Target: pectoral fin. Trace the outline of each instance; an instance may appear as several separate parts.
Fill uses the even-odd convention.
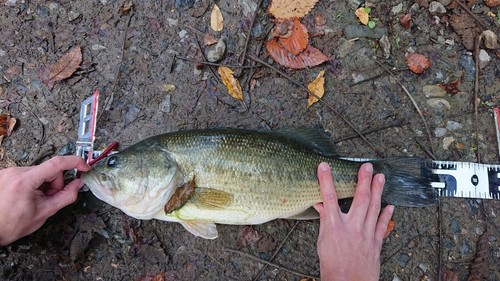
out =
[[[216,226],[213,222],[195,221],[182,221],[184,222],[180,222],[189,232],[196,236],[199,236],[206,239],[214,239],[218,237],[218,233],[216,227]]]
[[[211,188],[196,188],[195,192],[191,200],[192,203],[200,208],[209,209],[222,209],[228,206],[232,203],[233,198],[232,194],[227,192]]]
[[[287,218],[287,219],[304,220],[310,220],[319,219],[319,213],[312,207],[310,207],[303,212],[293,216]]]

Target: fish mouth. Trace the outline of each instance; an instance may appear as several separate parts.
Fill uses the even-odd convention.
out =
[[[115,187],[113,179],[109,177],[104,174],[93,171],[89,172],[83,173],[81,177],[85,184],[97,198],[106,202],[114,206],[113,192],[112,191]]]

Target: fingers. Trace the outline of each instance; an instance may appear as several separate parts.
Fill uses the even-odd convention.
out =
[[[334,187],[332,171],[327,163],[323,162],[324,163],[319,164],[317,174],[318,172],[318,180],[319,178],[321,196],[323,201],[322,207],[315,206],[315,208],[320,214],[320,219],[322,219],[326,216],[333,215],[331,217],[334,221],[340,219],[340,209],[338,203],[338,198]],[[324,213],[324,215],[321,214]]]
[[[376,174],[373,178],[371,185],[371,196],[369,208],[368,208],[365,221],[365,226],[369,233],[374,233],[375,229],[380,212],[381,206],[381,201],[382,193],[385,181],[385,176],[382,174]]]
[[[36,188],[45,182],[51,182],[55,181],[55,185],[60,187],[64,184],[60,182],[62,177],[61,173],[66,170],[76,169],[80,171],[88,171],[90,168],[81,157],[77,156],[57,156],[27,171],[27,175],[31,180],[35,181]]]
[[[78,190],[83,186],[83,182],[80,178],[70,182],[70,183],[59,192],[55,193],[54,195],[45,197],[46,199],[40,205],[41,210],[40,211],[40,215],[45,218],[47,218],[55,214],[56,212],[70,204],[76,201],[78,194]]]
[[[361,228],[365,220],[366,215],[371,201],[371,193],[370,188],[372,179],[373,167],[371,163],[364,163],[360,168],[358,174],[358,181],[352,205],[350,209],[349,214],[353,216],[356,220],[356,224]]]
[[[378,221],[376,225],[375,234],[375,241],[382,243],[387,227],[394,211],[394,206],[392,205],[387,205],[383,210],[378,218]]]

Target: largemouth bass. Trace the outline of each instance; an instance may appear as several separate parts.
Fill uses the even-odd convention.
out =
[[[138,219],[155,219],[181,223],[191,234],[214,240],[218,235],[215,223],[242,225],[263,223],[278,218],[309,219],[318,217],[311,207],[322,200],[316,173],[318,164],[323,161],[329,163],[333,171],[336,189],[339,199],[353,197],[356,185],[358,169],[362,163],[340,159],[334,151],[333,145],[324,133],[315,129],[290,129],[265,132],[236,129],[208,129],[175,132],[151,137],[106,158],[97,163],[90,171],[82,175],[82,179],[96,197],[120,209],[127,214]],[[413,158],[370,160],[376,173],[385,173],[386,181],[382,199],[385,203],[406,206],[425,206],[434,204],[437,197],[430,183],[429,170],[425,168],[425,160]]]

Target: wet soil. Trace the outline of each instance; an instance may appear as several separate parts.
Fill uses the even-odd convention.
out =
[[[101,116],[97,123],[96,146],[102,149],[116,139],[124,147],[158,133],[194,128],[233,127],[265,130],[292,127],[320,127],[329,131],[341,154],[351,157],[378,157],[377,153],[359,137],[349,138],[354,131],[329,108],[319,103],[307,108],[306,92],[269,68],[261,67],[251,79],[252,70],[242,70],[240,79],[244,90],[244,103],[234,100],[206,67],[174,58],[178,56],[203,60],[197,42],[206,33],[225,40],[227,49],[221,64],[238,64],[253,14],[251,0],[218,1],[224,17],[224,30],[218,34],[209,28],[211,1],[146,1],[134,4],[133,11],[120,16],[121,1],[9,1],[0,3],[0,110],[18,119],[16,130],[1,143],[4,162],[22,166],[42,161],[57,154],[73,154],[80,103],[96,89],[101,91]],[[377,40],[366,38],[348,41],[343,32],[345,25],[358,24],[355,18],[356,1],[322,1],[302,20],[311,29],[318,14],[326,19],[324,35],[311,38],[313,44],[333,60],[321,66],[300,70],[285,69],[276,64],[261,47],[272,21],[265,11],[269,1],[265,1],[257,14],[247,53],[259,56],[303,85],[313,80],[321,69],[327,69],[324,100],[360,130],[376,129],[365,137],[384,156],[410,156],[429,157],[430,144],[422,121],[398,80],[406,87],[421,109],[432,134],[434,154],[438,160],[476,162],[478,150],[483,163],[498,163],[499,157],[491,108],[499,103],[500,67],[498,55],[488,50],[491,60],[480,72],[478,121],[479,145],[476,144],[473,108],[473,58],[445,18],[460,11],[457,6],[448,6],[445,15],[431,15],[424,1],[383,1],[371,8],[379,26],[387,28],[393,51],[386,60]],[[317,221],[278,220],[255,226],[218,226],[219,239],[205,240],[193,236],[176,223],[137,220],[98,200],[90,193],[82,192],[75,204],[60,211],[38,231],[0,250],[0,280],[163,280],[195,280],[199,279],[252,280],[263,269],[259,280],[300,280],[306,276],[319,276],[319,267],[316,253]],[[475,257],[479,237],[486,235],[484,280],[500,280],[500,200],[442,199],[440,205],[426,208],[395,208],[395,229],[385,241],[382,253],[382,280],[438,280],[439,272],[450,269],[461,280],[466,280]],[[78,72],[50,89],[41,80],[40,73],[75,45],[81,45],[84,60]],[[423,87],[461,79],[457,93],[441,97],[450,107],[429,104]],[[430,57],[431,67],[420,76],[405,69],[405,54],[409,49]],[[471,9],[491,30],[498,31],[498,22],[486,15],[489,9],[480,2]],[[403,29],[398,20],[413,7],[411,29]],[[376,60],[395,68],[394,77],[386,75]],[[277,249],[277,256],[271,261],[280,267],[263,267]],[[355,81],[379,74],[378,78],[354,85]],[[175,85],[175,91],[165,91],[165,84]],[[261,237],[259,241],[248,240],[248,234]],[[392,12],[401,3],[401,11]]]

